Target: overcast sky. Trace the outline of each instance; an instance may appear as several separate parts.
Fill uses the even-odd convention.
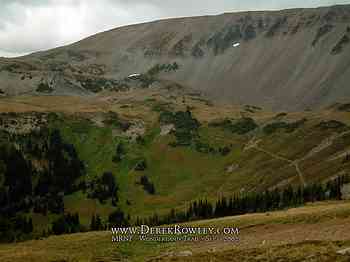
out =
[[[339,4],[349,4],[350,0],[225,0],[0,0],[0,56],[12,57],[36,51],[48,49],[77,41],[92,34],[124,25],[154,20],[163,18],[223,13],[246,10],[256,10],[279,9],[299,7],[310,7]]]

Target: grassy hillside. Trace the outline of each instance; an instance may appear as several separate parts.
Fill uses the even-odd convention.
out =
[[[189,94],[181,89],[168,90],[163,88],[156,89],[136,89],[116,94],[107,92],[94,98],[52,97],[28,96],[9,98],[3,98],[2,102],[7,106],[3,109],[1,129],[11,133],[24,134],[24,138],[36,128],[47,127],[50,131],[59,130],[64,143],[72,145],[76,151],[77,157],[84,164],[84,174],[76,183],[81,181],[85,186],[72,192],[65,193],[63,197],[65,214],[78,214],[84,230],[89,228],[92,217],[97,214],[105,224],[111,213],[120,209],[135,222],[137,217],[143,218],[152,216],[155,212],[159,215],[168,214],[172,207],[179,211],[187,209],[192,200],[206,199],[213,204],[220,197],[230,197],[234,195],[262,192],[276,188],[282,189],[289,185],[296,187],[310,185],[314,183],[323,184],[349,172],[350,120],[345,104],[339,104],[322,111],[310,111],[290,113],[272,112],[251,105],[243,107],[212,104],[203,96],[196,94]],[[41,236],[59,216],[55,213],[39,214],[27,209],[23,214],[34,221],[34,237]],[[118,192],[115,197],[109,195],[99,200],[102,176],[107,173],[111,173]],[[47,166],[47,160],[34,158],[25,152],[25,158],[30,161],[39,171]],[[39,181],[33,175],[33,189]],[[38,115],[32,111],[51,112],[55,114],[42,113]],[[45,139],[36,138],[37,143],[45,143]],[[39,116],[41,120],[34,120]]]
[[[0,245],[0,256],[3,261],[118,261],[127,259],[131,261],[230,261],[250,261],[254,259],[269,261],[275,261],[279,259],[283,261],[293,261],[297,260],[310,261],[344,261],[349,260],[349,255],[341,255],[336,252],[350,246],[349,234],[350,230],[349,226],[350,204],[346,202],[330,202],[326,203],[317,203],[300,208],[262,214],[254,214],[210,220],[193,222],[187,225],[214,226],[236,226],[240,228],[240,241],[234,245],[230,242],[200,242],[186,243],[180,242],[164,244],[152,242],[111,243],[111,232],[93,232],[59,236],[53,236],[46,239],[8,245]],[[183,257],[186,253],[191,255]]]

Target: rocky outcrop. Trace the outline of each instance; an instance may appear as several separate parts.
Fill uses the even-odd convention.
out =
[[[142,75],[143,88],[151,86],[155,79],[145,74],[156,65],[170,64],[176,62],[180,68],[174,72],[160,71],[156,78],[174,81],[189,89],[200,91],[217,101],[235,104],[250,104],[262,106],[265,108],[290,110],[321,107],[334,103],[349,100],[350,92],[348,85],[350,78],[350,39],[350,5],[345,5],[310,9],[296,9],[279,11],[228,13],[216,16],[196,17],[172,19],[123,27],[95,35],[74,44],[16,59],[0,59],[0,86],[5,93],[10,95],[35,92],[40,83],[51,83],[50,76],[55,75],[56,80],[48,90],[50,94],[67,94],[89,95],[109,89],[120,91],[126,90],[135,83],[123,81],[131,74],[138,72]]]

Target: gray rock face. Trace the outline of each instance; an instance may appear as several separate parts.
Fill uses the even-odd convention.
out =
[[[296,9],[280,11],[229,13],[216,16],[195,17],[165,20],[123,27],[95,35],[71,45],[14,59],[0,59],[0,86],[3,93],[11,95],[27,93],[35,93],[41,83],[48,84],[50,94],[90,95],[112,87],[121,91],[134,83],[120,81],[137,72],[144,73],[157,64],[169,64],[176,61],[180,68],[173,72],[165,71],[159,73],[158,78],[174,81],[187,88],[200,91],[217,101],[235,104],[249,104],[262,106],[266,108],[292,110],[321,107],[337,102],[349,101],[350,95],[348,84],[350,80],[350,29],[350,5],[311,9]],[[232,47],[235,42],[241,43],[239,48]],[[147,83],[153,84],[148,78],[142,78]]]

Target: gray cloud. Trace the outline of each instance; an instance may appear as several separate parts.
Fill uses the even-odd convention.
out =
[[[350,2],[345,0],[271,0],[267,1],[257,0],[217,0],[213,1],[193,0],[180,0],[176,1],[164,0],[0,0],[1,7],[0,12],[0,56],[15,56],[26,53],[47,49],[74,42],[95,33],[123,25],[149,21],[162,18],[212,14],[248,10],[278,9],[300,7],[311,7],[324,5],[345,4]]]

